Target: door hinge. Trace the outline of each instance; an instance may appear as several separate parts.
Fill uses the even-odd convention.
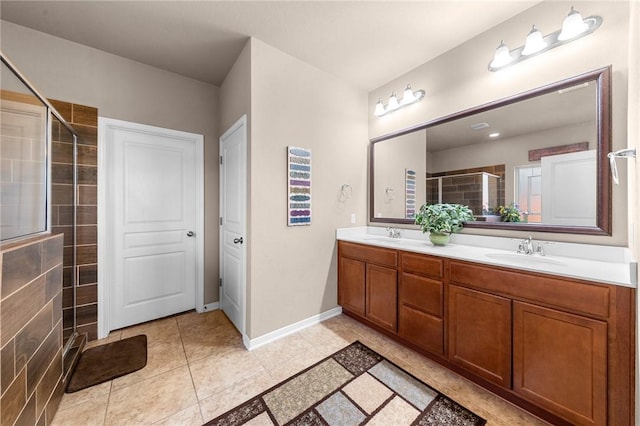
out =
[[[222,226],[223,224],[223,219],[221,216],[219,219],[219,225]]]
[[[221,164],[222,166],[223,162],[223,156],[220,156],[219,164]]]
[[[221,277],[220,279],[219,277],[219,286],[222,287],[222,282],[223,282]]]

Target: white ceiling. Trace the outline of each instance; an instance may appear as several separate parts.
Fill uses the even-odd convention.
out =
[[[539,0],[458,1],[454,0],[425,1],[118,1],[15,1],[1,0],[1,19],[219,86],[250,36],[255,37],[318,68],[333,74],[358,87],[370,91],[428,61],[536,4]]]

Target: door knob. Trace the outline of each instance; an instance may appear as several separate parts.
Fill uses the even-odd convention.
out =
[[[237,243],[242,244],[243,242],[243,237],[239,237],[241,238],[235,238],[233,241],[234,244],[239,244]]]
[[[186,235],[189,237],[192,237],[196,234],[192,231],[188,231]]]

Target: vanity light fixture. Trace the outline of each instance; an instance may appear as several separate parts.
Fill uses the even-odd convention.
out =
[[[408,83],[404,91],[402,99],[398,99],[394,91],[392,93],[385,107],[384,103],[379,99],[375,106],[374,115],[379,117],[404,107],[422,100],[425,95],[425,90],[420,90],[414,91]]]
[[[534,25],[533,25],[531,30],[527,36],[524,47],[522,50],[521,54],[526,56],[534,54],[539,52],[544,49],[547,45],[540,30]]]
[[[512,50],[502,41],[496,49],[494,57],[487,68],[491,71],[497,71],[514,64],[585,36],[593,32],[601,26],[603,19],[599,16],[590,16],[583,19],[580,13],[572,7],[569,13],[565,18],[561,29],[547,35],[543,36],[539,29],[534,25],[526,38],[524,45]]]

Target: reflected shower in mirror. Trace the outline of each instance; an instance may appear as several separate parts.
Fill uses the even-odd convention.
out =
[[[370,215],[372,222],[413,223],[412,214],[422,203],[459,203],[470,206],[477,219],[469,227],[517,229],[590,234],[609,234],[610,185],[604,157],[609,150],[610,128],[609,67],[476,108],[459,113],[394,134],[374,139],[371,144]],[[507,217],[505,211],[519,209]],[[387,196],[390,188],[396,197]]]
[[[4,241],[45,231],[47,227],[47,117],[47,106],[2,62],[0,76],[0,183],[0,240]]]

